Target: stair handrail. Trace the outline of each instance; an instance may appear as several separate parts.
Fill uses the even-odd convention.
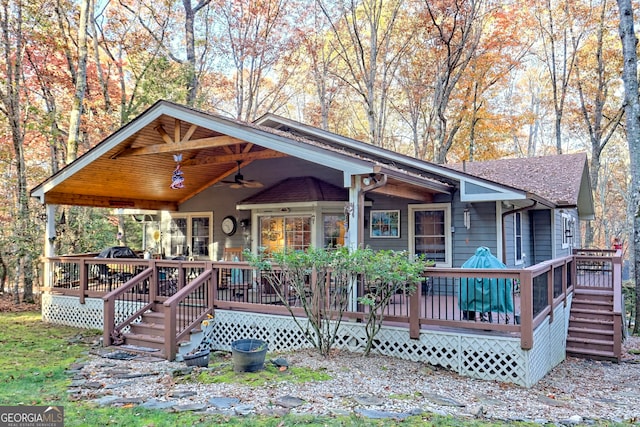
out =
[[[130,279],[121,286],[110,292],[103,297],[104,309],[103,346],[108,346],[112,344],[120,344],[124,342],[122,335],[122,330],[130,324],[153,305],[153,299],[149,292],[138,292],[136,288],[145,281],[150,279],[154,273],[154,269],[149,267]],[[141,303],[144,304],[120,322],[116,323],[115,314],[116,301],[128,302],[137,304]]]
[[[217,283],[217,271],[209,264],[205,270],[188,284],[177,292],[163,303],[165,310],[165,338],[164,336],[165,354],[167,360],[174,360],[177,352],[177,344],[180,339],[184,337],[204,320],[208,315],[213,313],[214,307],[214,284]],[[198,291],[204,286],[205,288],[203,294],[207,302],[199,313],[184,313],[188,316],[181,316],[182,327],[178,331],[177,316],[178,306]]]

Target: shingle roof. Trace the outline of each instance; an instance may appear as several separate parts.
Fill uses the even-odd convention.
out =
[[[505,159],[477,162],[471,162],[443,165],[450,168],[529,192],[544,198],[558,205],[577,205],[583,175],[587,160],[586,153],[578,153],[537,157]]]
[[[280,203],[303,202],[326,201],[348,201],[349,197],[347,189],[339,187],[316,178],[307,176],[308,177],[294,177],[285,179],[262,191],[250,197],[239,202],[239,204],[257,204]]]

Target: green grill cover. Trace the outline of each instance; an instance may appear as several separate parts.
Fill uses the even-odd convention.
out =
[[[513,313],[512,281],[508,279],[484,278],[460,278],[460,285],[459,306],[462,311],[488,313]],[[499,259],[492,255],[489,248],[485,247],[479,247],[476,251],[474,256],[468,259],[461,268],[486,269],[505,269],[506,267]]]

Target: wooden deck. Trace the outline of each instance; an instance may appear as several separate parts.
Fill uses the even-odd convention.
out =
[[[426,281],[411,295],[398,291],[383,310],[385,323],[409,328],[411,337],[417,337],[421,330],[432,328],[457,328],[464,330],[507,334],[520,337],[523,349],[532,346],[534,329],[579,286],[600,289],[615,287],[620,282],[619,258],[606,254],[601,256],[576,255],[546,262],[524,269],[487,270],[430,268],[425,273]],[[304,298],[313,296],[311,289],[320,289],[323,296],[313,303],[334,304],[337,297],[345,296],[345,290],[310,282],[303,298],[290,288],[277,293],[267,281],[259,279],[262,273],[241,262],[178,261],[174,260],[109,260],[81,257],[59,257],[49,259],[52,282],[47,292],[76,296],[82,300],[87,297],[102,297],[109,308],[120,304],[137,304],[145,310],[161,306],[176,313],[188,304],[199,309],[180,313],[182,324],[167,320],[166,341],[174,341],[166,353],[170,356],[175,347],[175,340],[197,326],[200,321],[216,309],[272,314],[289,315],[289,308],[297,315],[304,315],[302,308]],[[464,302],[459,298],[470,281],[487,281],[504,288],[499,297],[490,293],[485,296],[492,309],[463,309]],[[366,291],[359,285],[346,296],[350,304],[342,314],[346,319],[363,320],[370,307],[360,303],[358,298]],[[113,324],[114,331],[105,332],[105,342],[134,319],[132,317],[117,325],[111,313],[105,324]],[[102,271],[101,263],[109,267],[109,274],[96,275],[94,271]],[[507,299],[509,303],[496,305],[496,297],[500,301]],[[328,310],[328,316],[338,315]]]

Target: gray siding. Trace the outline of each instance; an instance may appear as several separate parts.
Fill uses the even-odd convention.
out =
[[[531,265],[552,259],[552,244],[551,221],[551,210],[535,210],[530,212],[532,226],[531,231],[531,249],[528,251],[533,255],[527,261],[527,265]]]
[[[452,225],[454,229],[452,236],[452,267],[459,267],[468,259],[475,254],[478,247],[485,246],[489,248],[493,254],[497,256],[497,239],[495,202],[466,204],[457,200],[453,203],[452,210]],[[464,225],[464,210],[469,208],[470,216],[470,227],[468,230]]]
[[[389,196],[367,193],[367,200],[372,200],[372,206],[364,208],[364,220],[365,224],[364,231],[364,244],[375,250],[390,250],[403,251],[408,250],[408,237],[409,233],[408,224],[408,203],[406,199],[396,198]],[[370,214],[371,210],[400,210],[400,238],[370,238]]]

